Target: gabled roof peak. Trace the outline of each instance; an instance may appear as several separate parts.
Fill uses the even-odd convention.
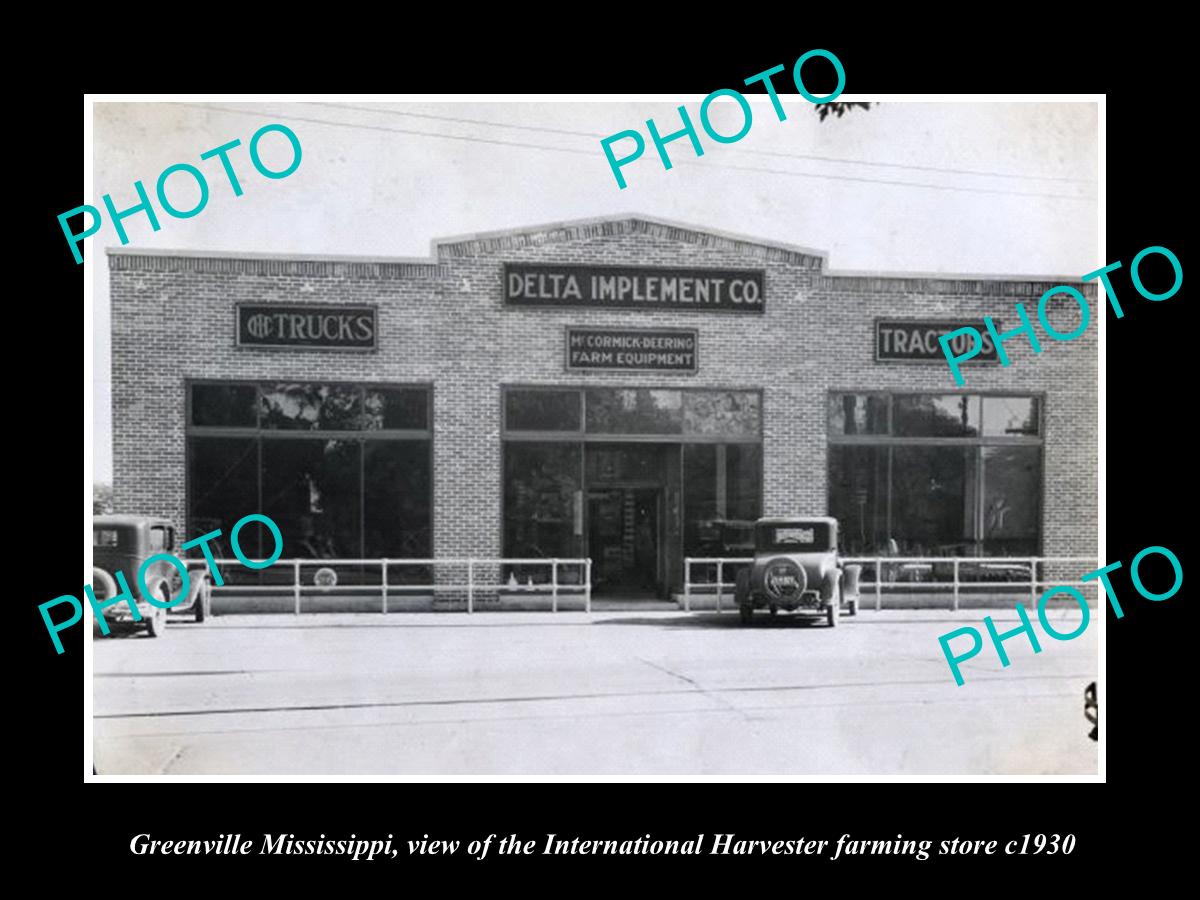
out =
[[[433,258],[488,256],[526,247],[624,234],[644,234],[726,250],[745,255],[748,259],[781,260],[816,270],[824,269],[827,254],[822,251],[725,232],[640,214],[621,214],[612,216],[566,221],[433,240]]]

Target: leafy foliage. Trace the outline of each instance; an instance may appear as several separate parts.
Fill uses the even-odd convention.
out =
[[[869,102],[837,102],[835,101],[816,105],[815,108],[822,122],[831,114],[835,114],[839,119],[852,108],[857,107],[865,109],[869,109],[872,104]]]

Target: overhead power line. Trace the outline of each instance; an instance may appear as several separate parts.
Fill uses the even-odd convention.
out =
[[[685,160],[673,164],[677,166],[704,166],[710,169],[724,169],[812,179],[922,188],[934,190],[1084,201],[1096,200],[1094,196],[1079,194],[1061,194],[1021,191],[868,178],[855,176],[800,172],[742,165]],[[437,138],[442,139],[588,156],[594,158],[599,156],[597,152],[513,141],[429,132],[376,125],[327,120],[276,112],[266,113],[254,110],[245,110],[179,101],[169,101],[176,105],[226,113],[263,117],[268,115],[273,118],[327,126]]]
[[[857,165],[999,178],[1056,181],[1092,184],[1094,180],[1067,176],[1021,174],[969,169],[963,169],[816,155],[729,147],[734,152],[783,158]],[[611,136],[602,133],[500,122],[397,110],[349,104],[312,101],[304,101],[305,104],[340,109],[348,109],[449,122],[563,135],[601,139]]]

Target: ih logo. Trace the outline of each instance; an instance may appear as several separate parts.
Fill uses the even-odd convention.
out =
[[[271,318],[264,314],[257,314],[249,317],[246,323],[246,330],[253,337],[257,339],[262,339],[272,337],[272,325]]]

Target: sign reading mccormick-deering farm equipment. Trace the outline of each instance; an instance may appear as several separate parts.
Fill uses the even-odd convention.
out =
[[[504,301],[507,306],[706,311],[763,314],[765,305],[764,271],[760,270],[736,270],[590,266],[559,264],[505,263],[503,272]]]
[[[566,340],[567,370],[645,370],[695,373],[697,369],[697,331],[693,329],[612,329],[568,327]]]

